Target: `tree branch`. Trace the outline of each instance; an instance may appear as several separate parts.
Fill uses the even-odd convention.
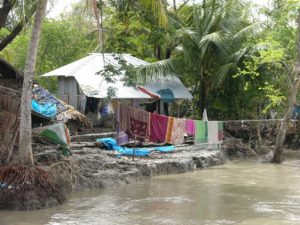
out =
[[[19,22],[19,24],[12,30],[10,34],[3,39],[0,43],[0,52],[10,43],[11,43],[14,38],[21,32],[24,26],[27,22],[27,19],[25,23],[23,21]]]
[[[4,0],[3,3],[2,7],[0,9],[0,29],[4,27],[6,23],[7,18],[9,13],[12,9],[16,2],[16,0]]]

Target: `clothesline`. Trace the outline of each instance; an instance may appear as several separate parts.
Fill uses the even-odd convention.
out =
[[[247,119],[244,119],[240,120],[223,120],[224,123],[237,122],[272,122],[281,121],[284,119],[270,119],[254,120]],[[293,121],[295,120],[289,119]]]
[[[224,136],[223,129],[223,121],[209,121],[195,120],[183,118],[177,118],[170,116],[160,115],[155,113],[151,113],[143,110],[122,104],[120,102],[112,101],[112,104],[115,112],[116,136],[117,143],[120,145],[125,144],[131,139],[142,141],[147,140],[151,142],[164,143],[169,143],[175,145],[184,143],[185,134],[192,136],[194,136],[194,144],[203,144],[205,143],[210,145],[215,144],[221,144]]]

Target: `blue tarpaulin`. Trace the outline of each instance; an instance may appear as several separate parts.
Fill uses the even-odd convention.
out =
[[[174,93],[173,93],[171,89],[167,88],[168,89],[162,89],[156,92],[157,93],[161,96],[161,98],[164,102],[171,103],[175,101]]]
[[[119,152],[123,155],[127,155],[132,156],[134,152],[134,148],[128,148],[117,145],[116,140],[112,138],[100,138],[102,139],[97,139],[96,142],[98,142],[103,143],[107,150],[115,150]],[[169,152],[175,150],[175,146],[159,146],[161,147],[145,148],[135,148],[135,156],[148,156],[151,152],[152,151]]]
[[[32,110],[43,115],[44,116],[49,117],[47,118],[52,118],[56,117],[57,113],[57,108],[56,104],[50,102],[46,103],[41,103],[43,104],[36,102],[38,101],[32,100],[31,104],[32,108]]]
[[[121,150],[124,148],[122,147],[117,144],[115,139],[111,138],[100,138],[102,139],[97,139],[96,142],[103,143],[106,149],[109,150]]]
[[[169,152],[175,150],[175,146],[171,145],[169,146],[167,146],[155,147],[154,150],[162,152]]]
[[[57,109],[57,113],[59,113],[66,110],[66,108],[61,101],[56,98],[56,97],[49,93],[49,91],[40,86],[36,84],[35,84],[33,89],[32,92],[33,96],[32,98],[36,101],[41,104],[47,103],[51,103],[56,105]]]

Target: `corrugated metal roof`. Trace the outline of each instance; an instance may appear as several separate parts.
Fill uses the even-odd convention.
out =
[[[123,99],[147,99],[151,98],[150,96],[133,87],[124,86],[121,75],[117,78],[115,83],[106,82],[103,76],[97,74],[98,72],[103,70],[105,65],[111,64],[117,68],[119,66],[118,61],[115,57],[120,55],[111,53],[105,53],[104,56],[100,53],[93,53],[83,58],[59,68],[47,73],[43,75],[44,77],[51,76],[63,76],[67,77],[72,76],[76,79],[80,87],[86,96],[98,98],[105,98],[110,87],[114,88],[116,92],[116,98]],[[167,88],[171,89],[174,93],[175,98],[186,99],[192,99],[191,95],[181,82],[178,77],[174,77],[170,78],[165,78],[149,82],[145,87],[150,89],[155,92],[161,89]],[[121,54],[122,58],[129,64],[136,66],[147,65],[147,62],[127,54]]]

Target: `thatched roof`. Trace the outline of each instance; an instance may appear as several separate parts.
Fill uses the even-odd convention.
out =
[[[0,58],[0,77],[11,79],[17,79],[21,77],[22,77],[22,73],[16,68],[6,61],[4,59]]]
[[[86,127],[91,127],[91,121],[83,114],[78,111],[72,106],[65,104],[66,110],[62,112],[60,112],[57,116],[57,120],[60,121],[67,122],[69,120],[73,120],[78,121],[84,125]]]

